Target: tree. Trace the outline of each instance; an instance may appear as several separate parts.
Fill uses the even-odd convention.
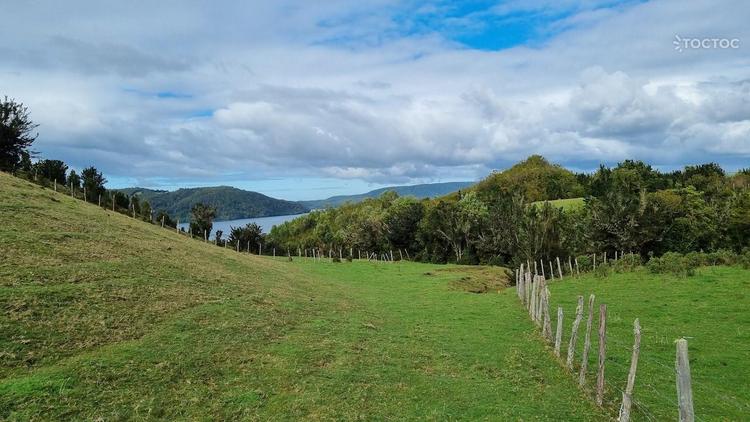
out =
[[[176,222],[172,220],[170,216],[164,211],[163,210],[159,210],[156,214],[155,220],[157,224],[161,225],[163,220],[165,227],[169,227],[176,228]]]
[[[142,204],[141,205],[141,215],[144,221],[150,222],[154,222],[152,220],[152,210],[151,206],[149,202],[144,200]]]
[[[128,196],[122,192],[118,191],[117,191],[112,195],[114,195],[114,199],[116,206],[122,209],[128,209],[129,211],[130,204],[130,200]]]
[[[38,126],[31,121],[28,109],[22,104],[14,101],[6,96],[3,101],[0,101],[0,170],[11,172],[17,171],[23,163],[28,161],[33,152],[29,149],[38,135],[32,133]]]
[[[259,245],[263,240],[262,228],[256,223],[249,223],[243,227],[230,227],[230,234],[228,240],[231,245],[236,245],[238,241],[241,249],[243,249],[249,245],[251,251],[260,251],[260,247]]]
[[[415,242],[415,237],[419,222],[422,218],[424,213],[424,207],[421,201],[410,197],[402,197],[393,201],[391,205],[385,212],[384,224],[386,224],[389,242],[395,249],[412,249]]]
[[[196,203],[191,210],[191,217],[190,228],[193,234],[200,236],[200,237],[209,236],[211,232],[214,219],[216,215],[216,209],[208,205],[201,203]]]
[[[83,187],[85,188],[87,196],[88,196],[85,200],[97,201],[99,195],[103,195],[106,191],[105,186],[106,180],[100,171],[99,173],[95,167],[91,166],[83,170],[81,175],[82,177]]]
[[[81,185],[81,179],[75,171],[76,170],[71,170],[70,173],[67,178],[68,186],[69,186],[74,190],[79,190]]]
[[[37,175],[51,181],[57,181],[58,184],[65,185],[66,183],[66,175],[68,167],[63,161],[57,160],[50,160],[46,159],[39,161],[33,165],[33,169],[36,174]]]

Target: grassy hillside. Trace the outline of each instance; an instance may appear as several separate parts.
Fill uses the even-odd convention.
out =
[[[447,195],[472,186],[476,182],[447,182],[443,183],[422,184],[407,186],[394,186],[373,190],[366,193],[355,195],[348,195],[334,196],[323,200],[303,201],[299,202],[310,209],[320,209],[328,207],[335,207],[348,202],[353,203],[357,203],[369,198],[376,198],[388,191],[394,191],[400,196],[412,196],[419,199],[428,198],[432,198]]]
[[[584,207],[584,198],[571,198],[567,199],[561,199],[546,201],[537,201],[532,204],[542,204],[545,202],[549,202],[553,206],[561,208],[567,211],[571,211],[580,209]]]
[[[262,194],[226,186],[212,187],[181,189],[171,192],[134,188],[124,189],[120,191],[130,194],[136,193],[145,199],[149,201],[154,210],[164,210],[171,216],[185,221],[189,219],[192,206],[200,202],[214,206],[217,210],[217,219],[222,220],[296,214],[307,212],[308,208],[299,203],[272,198]]]
[[[557,306],[563,306],[565,326],[563,341],[563,356],[566,352],[578,295],[596,294],[597,305],[604,302],[608,305],[607,340],[608,354],[606,368],[609,399],[619,401],[620,392],[625,386],[632,348],[634,319],[639,317],[642,328],[641,358],[639,362],[635,388],[636,412],[640,420],[675,420],[677,415],[674,367],[675,351],[674,340],[683,337],[688,338],[696,420],[745,420],[750,413],[750,390],[746,387],[750,376],[750,327],[750,271],[731,267],[705,267],[694,276],[685,278],[651,274],[644,270],[601,278],[590,275],[576,279],[568,278],[550,285],[554,330]],[[595,382],[598,318],[593,325],[592,353],[589,365],[589,381],[592,386]],[[579,335],[576,362],[580,361],[583,337]],[[585,309],[581,333],[585,324]]]
[[[510,192],[522,194],[529,202],[567,198],[581,197],[584,193],[584,189],[577,180],[575,174],[559,165],[549,163],[545,158],[535,155],[505,170],[492,173],[475,185],[474,189],[482,196],[491,197],[500,192]]]
[[[601,420],[614,412],[610,407],[601,412],[577,390],[572,379],[556,365],[529,324],[512,291],[494,292],[503,276],[495,270],[407,263],[319,263],[255,257],[208,245],[0,174],[0,375],[0,419],[21,420],[100,419],[394,419]],[[463,289],[478,283],[492,286],[492,293],[474,294]]]

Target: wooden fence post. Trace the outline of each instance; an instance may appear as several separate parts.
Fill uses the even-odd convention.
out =
[[[641,329],[638,318],[634,322],[634,342],[630,368],[627,380],[626,390],[623,393],[622,403],[618,419],[618,422],[629,422],[630,418],[630,413],[632,402],[632,397],[640,349]]]
[[[530,272],[526,274],[526,277],[524,286],[526,291],[525,294],[526,298],[525,300],[526,308],[529,309],[530,307],[531,295],[532,277]]]
[[[548,341],[552,341],[551,320],[549,309],[549,300],[550,294],[549,290],[545,285],[543,296],[544,294],[542,311],[544,315],[543,316],[543,329],[542,331],[543,335]]]
[[[599,406],[603,405],[604,392],[605,388],[605,370],[606,348],[606,320],[607,308],[606,304],[601,304],[600,307],[599,332],[599,346],[598,367],[596,391],[596,402]]]
[[[534,321],[538,326],[542,327],[542,308],[544,297],[544,287],[547,283],[545,282],[544,277],[539,277],[539,285],[536,289],[536,302],[534,305],[536,309],[536,312],[534,312]]]
[[[532,321],[536,321],[534,317],[536,312],[538,282],[539,276],[535,276],[531,288],[531,302],[529,310]]]
[[[555,355],[559,358],[560,357],[562,337],[563,325],[563,308],[558,306],[557,315],[557,326],[556,331],[554,351]]]
[[[688,355],[688,344],[687,340],[683,338],[676,341],[676,360],[675,364],[676,372],[676,378],[679,412],[679,422],[693,422],[695,418],[693,406],[693,402],[690,369]]]
[[[593,256],[593,270],[596,270],[596,253],[594,253]]]
[[[572,326],[571,338],[569,344],[566,365],[569,370],[573,371],[573,362],[574,358],[577,339],[577,335],[583,312],[583,296],[578,296],[578,303],[577,303],[575,319]]]
[[[554,271],[552,261],[549,261],[550,273],[550,279],[553,280],[554,280],[555,276],[554,275]]]
[[[591,334],[593,319],[593,308],[595,299],[595,295],[591,294],[589,298],[588,309],[589,309],[587,322],[585,335],[584,346],[581,363],[579,378],[579,386],[583,387],[585,384],[586,373],[588,365],[590,347],[591,345]]]
[[[577,275],[580,275],[579,265],[577,260],[577,256],[575,259],[575,266]]]
[[[560,280],[564,279],[563,278],[563,274],[561,268],[560,258],[558,257],[556,257],[556,261],[558,269],[558,272]]]
[[[540,259],[541,275],[541,276],[546,278],[544,267],[543,260]]]
[[[574,275],[572,263],[572,258],[569,256],[568,262],[569,266],[569,273],[571,276],[572,277]]]

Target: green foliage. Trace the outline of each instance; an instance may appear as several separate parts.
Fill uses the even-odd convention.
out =
[[[481,197],[485,198],[501,192],[508,194],[515,194],[523,196],[525,200],[530,202],[580,197],[584,195],[584,190],[574,174],[558,165],[551,164],[541,156],[535,155],[507,170],[491,175],[476,185],[476,190]]]
[[[120,189],[125,193],[137,195],[149,201],[154,208],[164,210],[171,215],[184,221],[190,217],[193,205],[199,203],[214,207],[216,211],[215,219],[228,220],[244,218],[299,214],[307,212],[308,208],[296,202],[280,200],[257,193],[226,186],[218,187],[209,187],[182,189],[171,192],[138,188]]]
[[[158,210],[160,211],[156,212],[154,223],[161,225],[163,220],[164,226],[167,227],[175,228],[177,227],[177,223],[164,211],[162,210]]]
[[[700,259],[695,256],[688,256],[674,252],[666,252],[663,256],[650,259],[646,266],[651,273],[660,274],[669,274],[679,276],[691,276],[695,274],[695,270],[701,265]]]
[[[106,180],[101,172],[99,172],[95,167],[91,166],[84,169],[81,174],[81,179],[86,192],[87,197],[85,200],[92,202],[94,202],[98,200],[99,195],[104,195],[106,190],[105,187]]]
[[[51,160],[45,159],[39,161],[32,166],[32,170],[35,176],[43,178],[52,181],[56,180],[58,185],[62,186],[66,185],[66,177],[68,166],[63,161],[57,160]]]
[[[234,245],[239,241],[241,251],[249,249],[252,252],[259,253],[261,248],[261,244],[264,238],[261,227],[256,223],[249,223],[243,227],[230,227],[230,234],[228,240],[230,244]],[[222,237],[218,234],[217,232],[218,237]]]
[[[71,170],[70,173],[67,178],[67,183],[70,188],[76,191],[79,191],[81,187],[81,179],[79,175],[74,171],[76,170]]]
[[[0,171],[14,172],[28,165],[32,154],[30,148],[37,136],[33,132],[38,125],[34,124],[31,120],[29,111],[23,104],[10,99],[6,96],[0,103]]]
[[[216,215],[216,209],[202,203],[197,203],[192,207],[191,212],[190,229],[192,234],[201,238],[210,236],[213,224],[213,221]],[[132,198],[137,199],[137,196]]]

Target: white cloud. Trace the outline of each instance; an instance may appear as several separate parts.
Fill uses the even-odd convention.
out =
[[[673,36],[732,36],[750,44],[750,30],[745,21],[749,6],[739,1],[652,2],[611,9],[596,3],[561,7],[576,12],[550,30],[563,32],[542,44],[495,51],[471,50],[424,28],[406,36],[392,14],[401,6],[388,0],[374,4],[343,2],[225,3],[208,6],[201,2],[164,2],[121,5],[80,2],[13,3],[6,9],[7,33],[0,40],[0,92],[27,102],[41,127],[37,149],[81,167],[93,163],[112,176],[211,180],[309,175],[351,178],[388,183],[440,178],[481,177],[489,170],[539,152],[563,164],[586,168],[598,162],[637,158],[668,166],[707,160],[732,163],[750,156],[750,58],[745,49],[674,51]],[[501,16],[521,7],[540,13],[549,2],[508,4],[492,12]],[[437,14],[439,7],[426,7],[418,13]]]

